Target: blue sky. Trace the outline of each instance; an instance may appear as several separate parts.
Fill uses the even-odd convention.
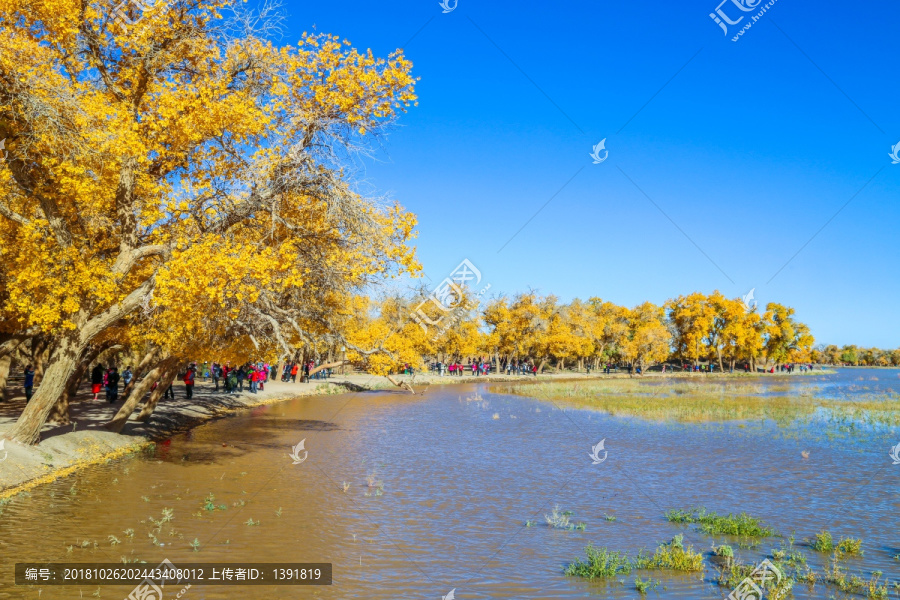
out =
[[[454,11],[444,15],[437,0],[410,2],[289,3],[284,43],[294,43],[304,30],[335,33],[382,56],[403,46],[418,78],[419,105],[403,116],[372,159],[360,162],[365,186],[399,201],[419,216],[418,253],[430,280],[440,282],[464,257],[476,264],[495,292],[513,293],[531,288],[566,299],[595,296],[628,306],[697,291],[744,295],[753,287],[760,304],[775,300],[794,307],[820,343],[900,346],[900,324],[895,316],[900,287],[900,254],[895,233],[900,215],[900,168],[887,155],[900,138],[896,24],[900,18],[900,5],[882,0],[867,3],[864,10],[849,3],[779,0],[735,43],[730,37],[763,7],[743,13],[729,0],[721,8],[732,20],[746,16],[726,37],[710,17],[719,0],[669,2],[579,1],[564,3],[460,0]],[[602,164],[591,164],[591,147],[605,137],[609,156]]]

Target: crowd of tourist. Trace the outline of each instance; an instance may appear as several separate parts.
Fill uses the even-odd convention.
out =
[[[253,394],[264,390],[266,381],[278,379],[278,367],[265,362],[248,363],[233,368],[229,363],[205,363],[198,367],[197,363],[191,363],[179,378],[184,383],[186,399],[192,399],[196,376],[201,376],[212,382],[217,393],[220,389],[220,382],[226,394],[241,394],[246,390]],[[487,376],[494,372],[508,375],[537,375],[538,367],[533,361],[516,359],[502,359],[499,364],[494,360],[477,357],[447,362],[437,361],[429,363],[429,371],[440,376]],[[98,363],[90,372],[91,390],[94,401],[98,401],[100,394],[104,391],[106,401],[111,404],[118,402],[120,383],[127,392],[134,378],[132,367],[128,365],[120,374],[115,364],[108,367]],[[311,360],[304,362],[286,362],[280,372],[281,382],[296,382],[299,375],[301,383],[316,379],[326,379],[332,375],[331,369],[317,367],[316,361]],[[771,367],[768,372],[792,373],[796,370],[802,372],[813,371],[814,365],[807,363],[802,364],[788,363]],[[27,403],[34,393],[35,369],[29,364],[24,371],[24,389]],[[711,373],[717,369],[715,363],[674,365],[674,370]],[[602,365],[604,375],[618,372],[619,365],[612,363]],[[165,391],[165,397],[175,399],[174,389],[170,383]],[[403,374],[413,374],[416,370],[408,364],[399,370]],[[640,367],[626,366],[628,373],[643,374]],[[673,365],[662,365],[662,373],[673,370]],[[155,390],[162,383],[161,379],[153,383],[151,390]],[[751,369],[749,363],[741,367],[748,373]],[[588,376],[592,368],[586,365]]]

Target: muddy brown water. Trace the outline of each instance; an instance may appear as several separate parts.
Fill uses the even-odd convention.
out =
[[[685,533],[685,541],[705,552],[726,538],[703,535],[693,527],[667,523],[664,511],[700,505],[721,512],[747,511],[787,536],[794,532],[799,547],[819,571],[825,558],[800,543],[820,530],[864,539],[864,557],[846,561],[850,571],[867,578],[873,569],[894,580],[900,574],[900,468],[887,456],[899,432],[829,437],[816,427],[785,432],[772,425],[743,427],[739,424],[685,426],[614,417],[490,391],[489,386],[432,386],[423,397],[384,392],[306,398],[255,409],[205,425],[158,445],[155,451],[92,468],[14,498],[0,514],[0,598],[95,598],[98,587],[13,586],[12,573],[15,562],[158,562],[331,562],[335,583],[326,587],[193,586],[181,596],[187,600],[238,598],[440,598],[455,588],[455,598],[640,598],[632,583],[636,576],[662,581],[647,598],[724,598],[731,591],[714,584],[715,571],[708,556],[704,574],[680,575],[664,572],[633,572],[624,582],[590,582],[565,576],[561,570],[589,544],[634,552]],[[824,379],[829,385],[852,389],[861,376],[898,385],[898,372],[851,370]],[[542,518],[556,505],[587,526],[582,532],[549,529]],[[758,562],[783,541],[769,537],[757,548],[734,549],[743,560]],[[795,598],[841,597],[839,591],[821,586],[795,585]],[[134,586],[102,586],[99,598],[125,598]],[[588,456],[592,446],[605,437],[607,460],[595,466]],[[303,438],[309,458],[295,466],[288,453]],[[156,534],[159,546],[148,536],[166,508],[174,515]],[[203,508],[210,493],[217,510]]]

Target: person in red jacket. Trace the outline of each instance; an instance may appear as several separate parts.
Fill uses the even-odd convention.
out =
[[[186,395],[187,399],[191,399],[193,393],[195,374],[195,367],[193,364],[189,366],[183,380],[185,384],[186,391]]]

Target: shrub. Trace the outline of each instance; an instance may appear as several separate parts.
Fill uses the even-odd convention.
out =
[[[862,553],[861,547],[862,543],[862,540],[857,538],[842,538],[837,545],[838,550],[846,554],[853,555],[861,555]]]
[[[631,564],[625,552],[610,551],[605,548],[595,548],[592,544],[585,548],[586,556],[584,561],[578,559],[566,567],[565,574],[571,576],[577,576],[590,579],[614,577],[621,574],[626,575],[631,572]]]
[[[814,550],[822,552],[831,552],[835,547],[830,533],[826,531],[822,531],[816,535],[811,545]]]
[[[734,556],[733,549],[728,545],[724,545],[717,546],[712,546],[713,553],[717,556],[733,558]]]
[[[708,512],[703,508],[689,510],[670,510],[665,514],[668,521],[678,523],[698,523],[701,531],[710,535],[729,535],[751,537],[767,537],[775,534],[771,528],[763,526],[759,520],[743,512],[737,515],[730,514],[722,516],[714,512]]]
[[[652,556],[648,556],[641,550],[633,565],[641,569],[667,569],[690,572],[703,571],[703,559],[702,554],[695,552],[691,546],[685,548],[683,544],[683,535],[679,534],[668,543],[660,544]]]

